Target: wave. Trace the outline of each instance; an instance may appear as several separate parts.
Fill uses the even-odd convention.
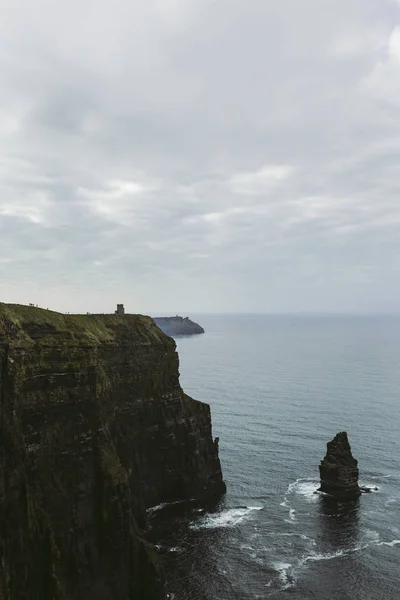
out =
[[[379,542],[380,538],[379,532],[369,529],[365,529],[364,533],[367,539],[368,539],[373,543]]]
[[[181,500],[170,502],[165,502],[147,509],[146,510],[147,513],[153,513],[164,509],[170,506],[172,506],[182,504],[186,504],[197,501],[193,498],[186,500]]]
[[[300,478],[295,481],[288,486],[287,494],[293,494],[300,495],[309,502],[315,502],[317,498],[317,493],[319,485],[319,480],[314,478]]]
[[[289,510],[289,518],[284,521],[288,523],[292,523],[296,521],[296,509],[291,504],[289,498],[295,496],[299,496],[309,503],[315,502],[318,497],[318,493],[319,480],[315,478],[300,478],[289,484],[283,499],[283,500],[279,505]]]
[[[344,555],[346,551],[342,550],[338,550],[338,551],[330,553],[322,554],[324,553],[313,553],[304,558],[303,562],[313,561],[330,560]]]
[[[151,507],[150,506],[147,510],[147,512],[151,513],[154,512],[161,510],[167,506],[168,506],[168,503],[161,503],[161,504]]]
[[[279,562],[272,563],[272,568],[279,573],[279,580],[285,585],[280,589],[283,590],[293,586],[294,582],[293,578],[288,574],[292,567],[292,563]]]
[[[190,529],[205,529],[214,528],[233,527],[239,524],[245,520],[251,517],[254,511],[258,511],[263,509],[263,507],[257,506],[250,506],[246,507],[242,507],[227,509],[219,513],[206,514],[194,522],[190,523]]]
[[[393,547],[397,545],[400,545],[400,540],[393,540],[390,542],[383,542],[383,541],[376,544],[376,545],[380,546],[385,545],[391,547]]]

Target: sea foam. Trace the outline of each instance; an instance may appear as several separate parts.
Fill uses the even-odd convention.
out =
[[[250,518],[255,511],[262,510],[263,507],[248,506],[250,507],[243,507],[227,509],[219,513],[205,515],[197,520],[191,523],[190,526],[193,529],[220,528],[225,527],[233,527],[241,523],[246,519]]]

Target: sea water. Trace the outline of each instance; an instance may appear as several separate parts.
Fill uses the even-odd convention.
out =
[[[177,339],[182,386],[188,394],[211,405],[214,436],[220,436],[220,456],[227,492],[225,498],[211,510],[198,506],[168,515],[163,509],[151,512],[150,517],[166,567],[168,597],[174,600],[251,600],[269,598],[285,599],[378,600],[400,599],[400,318],[391,317],[241,316],[198,316],[196,320],[206,329],[205,335]],[[318,493],[318,465],[326,450],[326,443],[342,429],[348,432],[353,454],[359,460],[360,484],[379,488],[376,492],[363,495],[358,501],[348,504],[333,503]]]

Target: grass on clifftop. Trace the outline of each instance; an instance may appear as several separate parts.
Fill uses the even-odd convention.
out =
[[[48,336],[60,333],[68,333],[78,337],[87,336],[89,342],[111,342],[115,340],[115,331],[123,329],[132,330],[133,335],[140,337],[142,341],[162,341],[165,336],[148,316],[128,314],[123,315],[109,314],[64,314],[49,310],[25,305],[0,303],[0,336],[7,338],[13,333],[12,337],[27,341],[31,340],[28,332],[39,330],[48,331]]]

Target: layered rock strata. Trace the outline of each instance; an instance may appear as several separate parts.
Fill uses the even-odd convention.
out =
[[[208,499],[224,492],[217,445],[212,439],[209,406],[184,395],[179,383],[178,360],[174,341],[157,328],[151,318],[133,315],[64,315],[31,307],[0,304],[0,600],[106,600],[159,599],[162,591],[162,568],[152,546],[145,541],[146,508],[164,502],[193,498]]]
[[[319,489],[340,501],[347,501],[355,499],[361,494],[361,490],[358,484],[359,473],[357,460],[352,456],[351,449],[346,432],[339,432],[327,445],[327,452],[325,457],[319,466],[321,485]]]
[[[187,317],[176,316],[174,317],[155,317],[154,320],[157,325],[162,331],[168,335],[172,336],[187,335],[192,335],[201,334],[205,333],[204,329],[198,324],[191,320]]]

